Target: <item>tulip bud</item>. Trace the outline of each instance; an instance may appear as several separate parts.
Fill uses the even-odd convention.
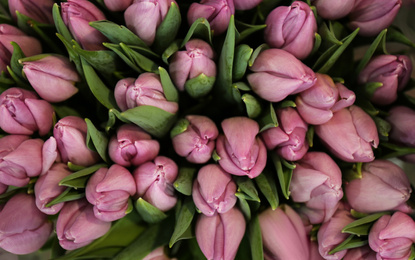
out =
[[[415,241],[415,222],[411,217],[401,212],[395,212],[392,216],[388,215],[384,215],[376,221],[370,230],[369,235],[369,245],[376,253],[376,259],[408,259],[411,254],[411,249],[412,245]]]
[[[342,109],[336,112],[328,122],[324,124],[315,126],[315,132],[334,155],[347,162],[369,162],[374,160],[374,157],[372,147],[377,148],[379,141],[378,133],[375,123],[369,115],[367,114],[359,107],[353,105],[348,108]],[[343,138],[338,138],[340,136]]]
[[[157,74],[153,73],[141,73],[137,79],[131,78],[123,79],[117,82],[114,92],[115,97],[117,104],[120,108],[123,111],[139,106],[144,105],[148,105],[157,107],[173,114],[177,112],[178,108],[178,104],[175,102],[167,101],[166,97],[165,97],[160,78]]]
[[[107,233],[111,226],[111,222],[105,222],[96,218],[93,211],[93,206],[85,199],[78,200],[66,202],[58,217],[56,224],[56,231],[60,246],[67,250],[74,250],[85,246]]]
[[[38,22],[46,24],[53,24],[54,22],[52,14],[52,9],[54,2],[53,0],[10,0],[8,1],[10,13],[15,21],[17,21],[17,16],[16,12],[18,12],[28,17],[29,17]]]
[[[72,173],[66,165],[62,163],[56,163],[44,174],[40,176],[35,185],[35,189],[36,205],[40,211],[44,213],[49,215],[53,215],[59,212],[62,208],[64,204],[63,202],[47,207],[45,206],[52,201],[66,190],[67,187],[59,185],[59,182],[64,178]]]
[[[104,3],[107,8],[111,11],[115,12],[120,11],[125,11],[133,2],[133,0],[104,0]]]
[[[247,10],[252,9],[259,5],[263,0],[234,0],[234,5],[236,10]]]
[[[343,85],[339,83],[334,83],[330,76],[324,74],[316,73],[317,81],[312,87],[298,94],[298,95],[295,101],[298,112],[304,120],[309,124],[317,125],[325,123],[331,119],[333,115],[333,113],[343,108],[350,106],[354,103],[356,97],[353,91],[349,90]]]
[[[0,24],[0,74],[2,71],[7,72],[7,68],[10,64],[11,57],[13,52],[13,46],[9,43],[16,42],[22,50],[26,56],[32,56],[38,54],[42,52],[41,44],[36,38],[28,36],[23,32],[17,28],[11,25],[5,24]]]
[[[222,214],[216,213],[212,216],[208,216],[201,214],[197,219],[195,232],[197,241],[201,250],[208,260],[234,259],[241,241],[245,232],[246,225],[245,220],[241,212],[237,208],[233,208]]]
[[[343,259],[344,260],[376,260],[376,252],[372,251],[370,247],[366,245],[367,246],[362,246],[357,248],[349,249]]]
[[[222,168],[227,172],[234,175],[243,176],[247,176],[250,178],[256,178],[263,170],[265,168],[267,157],[266,147],[262,141],[257,135],[259,131],[259,126],[257,122],[246,117],[234,117],[223,120],[221,124],[224,134],[219,135],[216,142],[216,152],[220,158],[219,163]]]
[[[316,7],[318,15],[325,19],[332,20],[336,20],[344,17],[348,15],[351,11],[356,1],[357,0],[311,0],[312,4]]]
[[[86,197],[89,202],[94,205],[93,210],[96,218],[103,221],[110,222],[120,219],[125,216],[128,206],[128,201],[129,197],[135,195],[136,191],[136,188],[132,174],[125,168],[114,163],[109,169],[105,168],[101,168],[92,175],[87,184],[85,192]]]
[[[177,201],[177,197],[175,196],[173,184],[177,177],[178,173],[178,167],[174,161],[164,156],[158,156],[151,162],[146,162],[135,169],[133,173],[137,189],[137,195],[162,211],[167,211],[174,207]]]
[[[309,259],[310,254],[309,241],[307,237],[306,230],[299,215],[290,207],[287,205],[283,205],[274,210],[270,208],[259,214],[259,222],[261,230],[264,250],[264,255],[266,260],[279,259]]]
[[[200,3],[192,3],[189,8],[187,15],[189,25],[193,24],[197,19],[202,17],[207,19],[215,36],[221,34],[227,30],[229,22],[231,17],[235,13],[234,0],[201,0]]]
[[[89,25],[89,22],[97,21],[106,19],[105,15],[94,4],[89,1],[85,0],[69,0],[66,2],[62,2],[61,5],[62,18],[64,22],[77,42],[86,50],[93,51],[106,49],[102,44],[102,42],[107,41],[107,38],[100,32]]]
[[[125,10],[124,17],[127,27],[137,35],[149,46],[153,44],[155,37],[157,29],[162,22],[165,18],[168,12],[172,2],[177,3],[173,0],[135,0],[132,5],[131,5]]]
[[[275,149],[278,154],[283,158],[290,161],[295,161],[301,159],[306,153],[309,147],[308,143],[305,139],[308,126],[302,119],[294,108],[290,107],[281,109],[277,109],[276,113],[279,120],[279,126],[268,129],[261,133],[261,136],[268,150],[272,150]]]
[[[250,69],[253,73],[248,75],[247,79],[254,92],[264,99],[271,102],[278,102],[284,99],[289,95],[299,93],[311,87],[316,82],[316,77],[314,72],[291,54],[286,51],[279,49],[268,49],[261,52],[255,60]]]
[[[317,32],[317,23],[313,12],[307,3],[299,1],[295,1],[289,6],[280,6],[274,9],[268,16],[265,22],[267,26],[264,32],[265,41],[270,47],[282,49],[290,53],[299,59],[305,59],[312,51],[314,44],[315,33]]]
[[[86,145],[87,127],[86,122],[82,118],[74,116],[68,116],[61,119],[55,124],[53,132],[54,137],[56,140],[59,153],[61,158],[64,163],[70,162],[76,165],[86,166],[90,166],[96,164],[100,159],[98,153],[89,149]]]
[[[192,115],[188,115],[184,121],[187,125],[186,128],[183,132],[176,135],[172,137],[172,141],[174,149],[179,156],[185,157],[189,162],[198,164],[205,163],[210,159],[215,146],[215,141],[218,135],[218,130],[214,122],[209,118],[204,116]]]
[[[22,193],[18,193],[8,200],[8,201],[0,212],[0,247],[9,252],[16,254],[27,254],[32,253],[40,249],[46,242],[52,232],[52,222],[48,221],[47,216],[40,211],[38,209],[35,204],[35,200],[34,196],[29,195]]]
[[[399,10],[403,0],[386,0],[374,1],[356,0],[355,4],[349,16],[350,21],[348,25],[352,29],[360,28],[359,34],[363,36],[375,36],[383,30],[391,25]]]
[[[39,96],[49,102],[58,102],[65,101],[78,92],[78,89],[74,87],[75,82],[79,82],[80,78],[77,73],[75,68],[68,58],[58,55],[42,56],[35,60],[32,58],[28,61],[23,60],[23,72],[26,77]]]
[[[31,135],[35,132],[39,132],[41,136],[46,135],[52,127],[52,123],[54,111],[51,105],[47,101],[39,99],[34,92],[18,88],[9,88],[0,95],[0,127],[6,132],[10,134],[16,134]]]
[[[159,152],[160,146],[157,140],[151,139],[151,136],[139,127],[135,125],[131,124],[124,124],[117,129],[116,135],[112,136],[109,142],[108,149],[110,158],[116,163],[124,167],[137,166],[145,162],[152,160],[157,156]]]

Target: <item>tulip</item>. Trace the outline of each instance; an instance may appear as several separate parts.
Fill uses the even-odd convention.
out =
[[[415,243],[415,222],[411,217],[401,212],[395,212],[392,216],[388,215],[384,215],[376,221],[370,230],[369,235],[369,245],[376,253],[376,259],[408,259],[411,254],[411,248],[413,243]]]
[[[35,200],[34,196],[29,195],[22,193],[18,193],[8,200],[8,201],[0,212],[0,247],[5,250],[14,254],[27,254],[32,253],[40,249],[46,242],[52,232],[52,222],[48,221],[47,216],[40,211],[38,209],[35,204]]]
[[[60,181],[72,173],[66,165],[62,163],[56,163],[44,174],[39,177],[35,184],[35,189],[36,205],[40,211],[48,215],[53,215],[59,212],[62,208],[64,204],[63,202],[47,207],[46,205],[52,201],[66,190],[67,187],[58,185]]]
[[[190,115],[185,118],[183,122],[187,124],[186,128],[183,132],[176,135],[172,137],[172,141],[174,149],[179,156],[185,157],[189,162],[198,164],[205,163],[210,159],[215,146],[215,141],[219,133],[217,128],[214,122],[210,118],[203,116],[194,115]],[[178,123],[180,124],[180,120]]]
[[[7,24],[0,24],[0,74],[2,71],[7,72],[7,68],[10,64],[11,57],[13,52],[13,46],[9,43],[16,42],[22,50],[26,56],[31,56],[42,53],[42,49],[41,44],[36,38],[28,36],[23,32],[19,29],[11,25]]]
[[[111,11],[115,12],[120,11],[125,11],[133,2],[133,0],[104,0],[104,3],[107,8]]]
[[[193,200],[197,208],[206,216],[213,216],[214,212],[224,213],[232,209],[235,204],[237,199],[235,195],[237,187],[230,174],[224,171],[221,167],[216,164],[210,164],[201,168],[193,184],[193,190],[192,192]]]
[[[38,132],[42,136],[47,134],[52,127],[52,123],[54,111],[51,105],[47,101],[39,99],[34,92],[18,88],[9,88],[0,95],[0,127],[6,132],[10,134],[16,134],[31,135],[35,132]]]
[[[234,4],[236,10],[247,10],[252,9],[259,5],[263,0],[233,0]]]
[[[371,99],[372,102],[379,105],[388,105],[397,100],[397,92],[402,90],[406,85],[410,78],[412,70],[412,64],[410,58],[404,55],[379,55],[369,61],[369,62],[359,75],[358,80],[359,84],[364,84],[378,82],[383,85],[375,90]]]
[[[159,152],[160,146],[157,140],[153,140],[149,134],[139,127],[135,125],[131,124],[124,124],[117,129],[116,135],[112,136],[109,142],[108,149],[110,158],[116,163],[124,167],[137,166],[145,162],[153,160],[157,156]]]
[[[158,156],[151,162],[146,162],[135,169],[133,173],[137,189],[137,195],[162,211],[167,211],[174,207],[177,201],[177,197],[175,196],[173,184],[177,177],[178,173],[178,167],[174,161],[164,156]]]
[[[207,259],[212,260],[229,260],[234,259],[241,241],[244,235],[246,223],[242,214],[237,208],[232,208],[227,212],[222,214],[216,213],[212,216],[208,216],[201,214],[197,219],[195,231],[197,241],[201,250]]]
[[[309,242],[305,228],[300,217],[292,208],[287,205],[282,205],[275,210],[270,208],[259,214],[259,222],[262,236],[264,251],[264,256],[266,260],[279,259],[309,259],[310,253]]]
[[[315,132],[334,155],[347,162],[369,162],[374,160],[374,157],[372,147],[377,148],[379,141],[377,129],[375,124],[371,117],[360,108],[354,105],[347,108],[342,109],[336,112],[330,120],[324,124],[315,126]],[[340,136],[343,138],[338,138]]]
[[[86,197],[89,202],[94,205],[93,210],[96,218],[103,221],[109,222],[117,220],[125,216],[128,206],[128,201],[131,196],[135,195],[136,189],[133,176],[131,174],[127,169],[114,163],[110,168],[101,168],[92,175],[87,184],[85,192]]]
[[[58,217],[56,224],[56,231],[60,246],[67,250],[74,250],[86,246],[98,238],[101,237],[107,233],[111,226],[111,222],[105,222],[96,218],[93,211],[93,207],[85,198],[73,201],[67,202],[62,209]]]
[[[248,75],[247,79],[254,92],[264,99],[271,102],[278,102],[284,99],[289,95],[299,93],[311,87],[315,83],[316,79],[315,73],[312,70],[291,54],[286,51],[279,49],[268,49],[261,52],[255,60],[250,69],[253,73]]]
[[[44,142],[40,139],[31,139],[27,136],[19,135],[8,135],[0,138],[0,183],[13,186],[22,187],[28,184],[30,180],[30,178],[40,176],[42,169],[42,147]]]
[[[301,159],[306,153],[309,147],[308,143],[305,139],[308,126],[302,119],[294,108],[290,107],[281,109],[277,109],[276,114],[280,121],[279,126],[268,129],[261,133],[261,136],[268,150],[275,150],[283,158],[290,161],[295,161]]]
[[[346,107],[351,106],[354,102],[356,97],[353,91],[349,90],[343,85],[339,83],[334,83],[330,76],[324,74],[316,73],[317,81],[312,87],[298,94],[295,101],[298,112],[304,120],[309,124],[318,125],[328,122],[332,117],[334,112]]]
[[[74,87],[75,82],[79,82],[80,78],[77,73],[75,68],[68,58],[58,55],[50,55],[46,56],[42,55],[38,59],[34,60],[31,56],[31,60],[23,61],[23,72],[26,77],[39,96],[49,102],[58,102],[65,101],[78,92],[78,88]]]
[[[402,0],[384,0],[376,1],[356,0],[355,4],[349,16],[350,21],[348,25],[352,29],[360,28],[359,34],[363,36],[372,36],[376,35],[384,29],[391,25],[399,10],[402,3]]]
[[[314,44],[315,33],[317,32],[317,23],[312,10],[307,3],[299,1],[295,1],[289,6],[280,6],[271,11],[265,22],[266,26],[264,33],[265,41],[270,47],[282,49],[292,54],[299,59],[305,59],[312,51]]]
[[[192,39],[185,44],[186,51],[179,51],[174,54],[170,62],[169,67],[169,71],[172,79],[175,85],[179,90],[183,91],[185,88],[185,83],[191,79],[196,78],[202,74],[208,77],[216,77],[216,65],[213,60],[214,56],[214,52],[210,45],[204,41],[197,39]],[[213,88],[213,81],[211,86],[208,87]]]
[[[157,29],[162,22],[165,18],[168,12],[172,2],[177,3],[173,0],[136,0],[125,10],[124,17],[125,21],[128,28],[137,35],[149,46],[154,42],[156,34]]]
[[[177,112],[178,108],[178,104],[175,102],[167,101],[166,97],[165,97],[160,78],[157,74],[153,73],[141,73],[137,79],[131,78],[123,79],[117,82],[114,92],[116,102],[119,107],[123,111],[139,106],[144,105],[154,106],[164,110],[173,114]]]
[[[250,178],[255,178],[262,172],[265,167],[267,158],[266,149],[265,145],[257,135],[259,131],[259,125],[253,120],[246,117],[232,117],[222,121],[222,128],[225,133],[218,136],[216,143],[216,150],[217,154],[220,158],[219,163],[222,168],[227,172],[234,175],[243,176],[247,176]]]
[[[231,17],[235,13],[234,0],[201,0],[200,3],[192,3],[189,8],[187,15],[189,25],[193,24],[197,19],[202,17],[207,19],[215,36],[221,34],[227,30],[229,22]]]
[[[107,41],[106,37],[100,32],[89,25],[89,22],[97,21],[102,20],[106,20],[106,18],[102,11],[89,1],[85,0],[69,0],[66,2],[62,2],[61,5],[62,18],[64,22],[77,42],[86,50],[93,51],[106,49],[101,43]]]
[[[74,116],[68,116],[59,120],[54,126],[53,135],[56,140],[59,153],[61,158],[64,163],[70,162],[76,165],[86,166],[90,166],[96,164],[100,159],[98,153],[89,149],[86,145],[87,127],[86,122],[82,118]]]
[[[17,16],[16,12],[17,12],[31,18],[36,21],[41,23],[48,24],[53,24],[54,22],[52,14],[52,9],[54,2],[53,0],[10,0],[8,1],[10,13],[15,21],[17,21]]]
[[[350,206],[357,211],[365,213],[372,213],[391,210],[400,210],[409,213],[412,211],[406,204],[406,202],[409,198],[412,191],[408,177],[402,169],[392,162],[385,160],[376,160],[363,165],[361,177],[353,180],[346,184],[345,191]]]
[[[370,247],[366,245],[367,246],[362,246],[357,248],[349,249],[343,260],[376,260],[376,252],[372,251]]]
[[[318,15],[325,19],[332,20],[336,20],[342,18],[346,16],[351,12],[356,1],[357,0],[315,0],[310,2],[316,7]]]
[[[309,224],[311,225],[320,224],[326,222],[330,219],[340,206],[340,202],[332,207],[327,207],[323,209],[319,209],[307,207],[306,205],[301,205],[297,210],[298,212],[301,216],[304,222]]]

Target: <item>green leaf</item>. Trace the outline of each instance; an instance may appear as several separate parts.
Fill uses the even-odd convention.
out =
[[[264,195],[270,204],[270,205],[273,211],[274,210],[278,207],[279,203],[279,198],[276,185],[275,183],[275,179],[273,178],[272,177],[268,171],[265,171],[259,175],[255,178],[255,180],[260,190]]]
[[[112,73],[116,70],[116,66],[119,62],[119,58],[118,57],[114,52],[106,50],[92,51],[83,50],[80,46],[77,45],[72,48],[81,56],[91,65],[97,70],[105,75],[112,75]]]
[[[109,159],[107,153],[108,139],[106,135],[102,132],[97,129],[91,121],[87,118],[85,118],[85,119],[87,126],[87,145],[89,149],[97,151],[100,156],[105,162],[109,162]]]
[[[181,40],[177,39],[171,43],[169,47],[167,47],[161,56],[162,59],[165,64],[169,64],[168,59],[176,52],[180,49]]]
[[[372,119],[374,120],[380,137],[384,137],[383,141],[384,140],[387,140],[388,135],[389,137],[389,132],[391,131],[391,127],[392,128],[390,123],[380,117],[377,116]]]
[[[253,95],[249,94],[245,93],[247,94],[242,95],[242,100],[245,104],[247,112],[249,118],[254,118],[258,117],[261,113],[262,112],[262,108],[260,103]]]
[[[254,64],[255,60],[260,53],[260,52],[269,48],[270,47],[266,44],[261,44],[263,45],[258,46],[254,51],[251,56],[249,60],[249,66],[252,66]]]
[[[233,73],[233,80],[240,80],[245,74],[248,64],[248,63],[253,52],[253,49],[249,46],[245,44],[241,44],[243,45],[238,45],[235,50]]]
[[[212,32],[210,26],[210,25],[207,19],[203,17],[202,17],[200,18],[199,18],[195,21],[193,23],[190,27],[183,41],[182,42],[181,47],[184,47],[187,42],[192,38],[199,38],[204,40],[212,45]]]
[[[73,173],[68,176],[64,178],[59,182],[59,186],[65,186],[75,188],[75,189],[80,188],[85,188],[87,179],[88,179],[90,175],[97,171],[98,169],[107,167],[107,164],[98,164],[83,169],[77,172]]]
[[[322,23],[322,24],[319,29],[319,31],[322,40],[330,42],[332,44],[338,45],[339,46],[343,44],[342,42],[338,40],[335,34],[329,27],[326,23]]]
[[[372,214],[365,217],[359,219],[349,224],[345,227],[342,229],[342,233],[347,233],[359,236],[364,235],[368,235],[369,233],[370,228],[373,224],[377,220],[384,215],[391,213],[389,212],[380,212],[378,213]]]
[[[252,180],[246,177],[236,176],[235,175],[234,179],[238,187],[238,192],[242,191],[243,192],[249,196],[250,200],[260,202],[260,200],[258,196],[258,193]]]
[[[247,38],[254,33],[259,31],[265,29],[267,25],[266,24],[254,25],[246,24],[244,23],[243,25],[244,29],[242,30],[237,38],[237,42],[240,42]],[[237,24],[241,26],[243,24],[240,22]]]
[[[251,210],[249,205],[246,199],[241,196],[240,197],[238,193],[237,192],[236,196],[238,199],[238,204],[240,209],[244,215],[247,220],[250,220],[251,218]]]
[[[25,55],[18,44],[17,43],[12,41],[12,42],[9,43],[13,46],[13,51],[10,62],[10,67],[15,75],[18,76],[19,81],[23,83],[27,86],[29,86],[22,74],[23,65],[19,62],[19,60],[26,57]]]
[[[365,91],[366,95],[370,98],[373,96],[375,91],[379,88],[383,86],[383,83],[381,82],[367,82],[363,87],[363,88]]]
[[[179,97],[177,89],[173,83],[168,73],[163,67],[159,67],[158,69],[159,71],[161,82],[164,93],[165,96],[168,101],[177,102],[179,101]]]
[[[154,42],[151,47],[158,53],[162,53],[174,40],[179,30],[181,22],[181,16],[179,8],[175,2],[171,2],[170,7],[164,19],[160,25],[157,29]]]
[[[193,98],[199,98],[207,95],[212,89],[216,79],[216,77],[209,77],[202,73],[200,75],[194,78],[190,79],[185,82],[185,86],[184,86],[187,93]]]
[[[353,236],[355,235],[350,235],[348,238],[339,245],[330,251],[329,254],[333,254],[340,251],[348,249],[360,247],[365,245],[368,244],[367,237],[366,239],[359,237]]]
[[[61,118],[68,116],[74,116],[81,117],[81,115],[77,112],[75,108],[67,106],[61,105],[56,105],[52,104],[54,110],[60,119]]]
[[[250,243],[251,252],[252,260],[260,260],[264,259],[263,247],[262,240],[262,235],[258,216],[256,214],[251,220],[248,225],[248,229],[247,232]]]
[[[71,61],[73,61],[76,67],[79,74],[82,75],[84,74],[79,54],[74,51],[73,45],[76,45],[76,42],[73,40],[67,40],[60,34],[56,34],[57,36],[61,41],[64,45],[69,55],[70,62]]]
[[[275,152],[271,152],[271,158],[275,166],[278,178],[282,191],[283,194],[286,199],[289,199],[290,193],[289,189],[292,176],[293,169],[283,169],[281,159]]]
[[[119,44],[103,43],[104,46],[111,50],[121,58],[129,67],[133,69],[137,72],[139,73],[143,73],[144,71],[132,61],[127,56]]]
[[[60,8],[56,2],[53,6],[52,10],[53,20],[54,18],[54,23],[58,33],[67,41],[70,42],[73,38],[71,34],[65,24],[61,16],[61,13]]]
[[[386,36],[386,40],[389,42],[396,42],[404,44],[413,48],[415,48],[415,43],[413,42],[404,35],[398,28],[394,26],[390,26],[388,29],[388,32]]]
[[[411,250],[411,254],[409,258],[407,259],[410,260],[414,260],[415,258],[415,247],[412,243]]]
[[[0,194],[0,204],[3,204],[7,202],[11,197],[20,192],[26,192],[26,189],[24,188],[19,188],[11,189],[11,191],[9,187],[9,189],[6,193]]]
[[[189,197],[192,193],[193,182],[194,174],[195,176],[197,170],[196,168],[188,167],[180,167],[179,170],[178,176],[174,183],[173,184],[174,188],[181,193]]]
[[[258,119],[258,123],[260,127],[260,131],[258,132],[262,132],[270,128],[274,127],[278,127],[278,123],[276,114],[274,109],[272,103],[269,103],[269,109],[264,109],[262,114]]]
[[[185,232],[190,226],[194,216],[196,209],[195,211],[195,206],[191,197],[186,197],[183,204],[180,209],[176,222],[175,226],[174,231],[170,239],[169,245],[170,249],[179,239]]]
[[[176,122],[175,126],[171,129],[170,133],[170,137],[173,138],[178,135],[186,131],[190,123],[187,119],[183,118],[181,119],[180,119]]]
[[[387,31],[387,29],[383,29],[372,43],[366,52],[362,59],[357,66],[355,74],[358,75],[365,67],[372,57],[376,50],[377,50],[380,43],[385,40]]]
[[[72,188],[68,188],[57,197],[47,204],[46,203],[45,207],[50,207],[56,204],[63,202],[71,201],[80,199],[81,198],[85,197],[85,193],[84,192],[80,192]]]
[[[166,218],[167,218],[167,215],[159,209],[149,203],[140,197],[135,203],[135,208],[139,214],[143,219],[145,221],[148,223],[157,223],[161,221]]]
[[[123,43],[119,44],[126,57],[136,66],[137,66],[141,69],[148,72],[158,73],[158,70],[159,66],[154,61],[150,59],[138,52],[134,50],[130,47]]]
[[[315,37],[314,44],[313,48],[309,56],[312,56],[313,55],[317,52],[321,45],[322,40],[320,34],[316,33],[315,32]]]

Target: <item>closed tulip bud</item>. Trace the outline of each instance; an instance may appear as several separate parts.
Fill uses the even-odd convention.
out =
[[[215,35],[221,34],[227,30],[229,22],[231,17],[235,13],[234,0],[201,0],[200,3],[193,3],[191,4],[187,14],[188,23],[190,25],[198,19],[202,17],[207,19]]]
[[[262,236],[264,251],[264,256],[266,260],[279,259],[309,259],[310,253],[309,242],[305,228],[300,217],[292,208],[287,205],[283,205],[274,210],[270,208],[259,214],[259,222]]]
[[[51,102],[60,102],[68,99],[78,92],[78,89],[73,85],[81,80],[75,68],[68,58],[58,55],[50,55],[46,56],[42,55],[37,59],[33,59],[33,57],[29,60],[22,62],[24,75],[25,75],[31,85],[42,99]]]
[[[91,243],[96,239],[106,234],[111,226],[111,222],[105,222],[96,218],[93,211],[93,207],[85,198],[73,201],[67,202],[62,209],[58,217],[56,224],[56,231],[60,246],[67,250],[74,250],[85,246]]]
[[[209,118],[204,116],[194,115],[189,115],[184,119],[187,125],[184,131],[172,137],[172,141],[174,149],[179,156],[185,157],[189,162],[198,164],[205,163],[210,159],[215,146],[215,141],[218,136],[218,130],[214,122]]]
[[[408,213],[412,211],[406,204],[406,202],[409,198],[412,191],[410,186],[410,182],[404,171],[398,166],[392,162],[385,160],[373,160],[375,161],[363,165],[361,177],[354,179],[346,184],[345,191],[350,206],[357,211],[365,213],[372,213],[391,210],[400,210]]]
[[[177,197],[175,196],[173,184],[177,177],[178,173],[178,167],[174,161],[164,156],[158,156],[151,162],[146,162],[135,169],[133,173],[137,189],[137,196],[142,198],[162,211],[167,211],[174,207],[177,201]]]
[[[376,221],[370,230],[369,235],[369,245],[376,253],[376,259],[410,259],[412,245],[415,243],[415,223],[413,219],[405,213],[399,212],[395,212],[392,216],[388,215],[384,215]]]
[[[265,22],[267,26],[264,32],[265,41],[270,47],[282,49],[292,54],[299,59],[305,59],[312,51],[314,44],[315,33],[317,32],[317,23],[312,10],[306,2],[296,1],[289,6],[280,6],[274,9],[268,16]]]
[[[278,102],[284,99],[289,95],[299,93],[311,87],[315,83],[316,79],[315,73],[308,67],[287,51],[279,49],[268,49],[261,52],[255,60],[250,69],[253,73],[248,75],[247,79],[254,92],[264,99],[271,102]]]
[[[312,4],[316,7],[318,15],[325,19],[332,20],[336,20],[344,17],[348,15],[351,11],[356,1],[357,0],[311,0]]]
[[[102,12],[99,8],[89,1],[85,0],[69,0],[66,2],[62,2],[61,5],[62,18],[65,24],[68,28],[76,41],[86,50],[91,51],[102,50],[106,48],[102,44],[102,42],[107,41],[106,37],[97,30],[89,25],[89,22],[97,21],[106,19],[105,15]]]
[[[0,212],[0,219],[2,220],[0,223],[0,247],[5,250],[14,254],[27,254],[32,253],[40,249],[46,242],[52,232],[52,222],[49,221],[46,215],[39,211],[35,204],[35,200],[34,196],[21,193],[18,193],[8,200],[8,201]]]
[[[49,215],[53,215],[59,212],[62,208],[64,204],[63,202],[47,207],[46,205],[52,201],[66,190],[67,187],[59,185],[59,182],[64,178],[72,173],[66,165],[62,163],[56,163],[44,174],[40,176],[35,185],[35,189],[36,205],[40,211],[44,213]]]
[[[133,0],[104,0],[104,3],[107,8],[111,11],[115,12],[120,11],[125,11],[133,2]]]
[[[26,56],[31,56],[39,54],[42,52],[41,44],[36,38],[28,36],[23,32],[19,29],[11,25],[7,24],[0,24],[0,74],[2,71],[7,72],[7,68],[10,64],[11,57],[13,52],[13,47],[10,42],[16,42],[22,50]]]
[[[230,174],[226,172],[217,164],[210,164],[201,168],[193,184],[193,190],[192,192],[193,200],[197,208],[206,216],[212,216],[215,212],[224,213],[230,210],[235,204],[237,199],[235,195],[237,187]]]
[[[46,24],[54,24],[52,13],[52,9],[54,2],[53,0],[10,0],[8,1],[10,13],[15,21],[17,21],[17,16],[16,12],[20,12],[19,13],[29,17],[38,22]]]
[[[139,127],[135,125],[131,124],[125,124],[117,129],[116,135],[112,136],[109,142],[108,149],[110,158],[116,163],[124,167],[137,166],[145,162],[152,160],[157,156],[159,152],[160,146],[157,140],[153,140],[149,134]]]
[[[350,106],[354,103],[356,97],[353,91],[349,90],[343,85],[339,83],[334,83],[330,76],[324,74],[316,73],[317,81],[312,87],[298,94],[298,95],[295,101],[298,112],[304,120],[309,124],[317,125],[325,123],[331,119],[333,115],[333,113],[343,108]]]
[[[247,10],[252,9],[259,5],[263,0],[234,0],[234,5],[236,10]]]
[[[197,219],[195,232],[197,241],[202,252],[208,260],[229,260],[234,259],[241,241],[245,233],[246,223],[242,213],[237,208],[233,208],[222,214],[216,213],[212,216],[208,216],[201,214]]]
[[[141,73],[137,79],[131,78],[123,79],[117,82],[114,92],[115,97],[117,104],[120,108],[123,111],[139,106],[145,105],[154,106],[164,110],[173,114],[177,112],[178,108],[178,104],[175,102],[167,101],[166,97],[165,97],[160,78],[157,74],[153,73]]]
[[[168,12],[172,2],[177,3],[173,0],[136,0],[125,10],[124,17],[125,21],[128,28],[137,35],[149,46],[154,42],[156,34],[157,29],[162,22],[165,18]]]
[[[47,101],[39,99],[35,93],[30,91],[18,88],[9,88],[0,95],[0,127],[6,132],[10,134],[16,134],[31,135],[35,132],[38,132],[42,136],[47,134],[52,127],[54,110],[52,106]]]
[[[366,245],[367,246],[362,246],[357,248],[349,249],[343,259],[344,260],[376,260],[376,252],[373,251],[370,247]]]
[[[74,116],[68,116],[59,120],[54,126],[53,135],[56,140],[59,153],[61,160],[65,163],[70,162],[76,165],[86,166],[90,166],[96,164],[100,159],[98,153],[89,149],[86,145],[87,127],[86,122],[82,118]]]
[[[399,10],[402,3],[402,0],[384,0],[376,1],[356,0],[355,4],[349,16],[349,27],[353,29],[360,28],[359,34],[363,36],[375,36],[384,29],[391,25]]]
[[[220,158],[219,163],[222,168],[227,172],[234,175],[243,176],[247,176],[250,178],[256,178],[263,170],[265,168],[267,157],[266,147],[258,135],[259,130],[259,126],[257,122],[246,117],[232,117],[222,121],[222,128],[225,133],[218,136],[216,143],[216,152]]]
[[[369,115],[367,114],[359,107],[353,105],[348,108],[342,109],[336,112],[328,122],[324,124],[315,126],[315,131],[322,141],[335,156],[347,162],[369,162],[374,160],[374,156],[372,147],[377,148],[379,141],[378,133],[375,123]],[[339,135],[343,138],[338,138]]]
[[[115,164],[108,168],[101,168],[92,175],[87,184],[85,192],[86,197],[89,202],[94,205],[93,209],[95,217],[103,221],[110,222],[120,219],[125,216],[128,206],[128,201],[131,196],[135,195],[136,191],[136,188],[132,174],[125,168],[119,165]]]
[[[281,109],[277,109],[276,113],[279,120],[279,126],[268,129],[261,133],[261,136],[266,146],[270,150],[275,150],[283,158],[290,161],[295,161],[301,159],[306,153],[309,147],[308,143],[305,139],[308,126],[303,120],[295,109],[291,107]]]

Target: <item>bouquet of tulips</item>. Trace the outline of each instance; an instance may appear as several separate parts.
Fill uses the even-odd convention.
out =
[[[415,45],[408,33],[415,28],[410,12],[414,13],[415,2],[400,0],[203,0],[199,1],[183,0],[0,0],[0,247],[2,256],[40,254],[46,259],[186,259],[241,260],[280,259],[287,260],[330,259],[415,259],[415,200],[406,166],[415,163],[415,81],[412,77]],[[409,23],[404,30],[396,24],[396,16],[406,12]]]

